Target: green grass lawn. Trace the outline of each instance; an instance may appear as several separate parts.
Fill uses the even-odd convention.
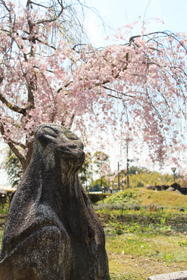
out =
[[[161,224],[150,223],[149,225],[145,225],[141,222],[124,222],[117,220],[115,224],[114,217],[113,218],[113,222],[105,223],[106,237],[106,245],[109,258],[110,272],[112,279],[147,279],[148,276],[156,274],[172,272],[180,270],[187,270],[187,241],[186,236],[187,232],[183,231],[183,227],[178,231],[174,231],[171,226],[166,225],[162,222]]]
[[[112,280],[145,280],[151,275],[163,273],[167,273],[182,270],[187,270],[187,196],[182,195],[174,192],[157,192],[144,189],[131,189],[124,192],[117,193],[107,198],[98,204],[99,206],[97,211],[104,226],[106,234],[106,245],[109,261],[110,274]]]
[[[185,195],[179,194],[178,192],[160,191],[156,191],[148,190],[145,188],[131,188],[122,192],[118,192],[106,198],[100,202],[98,203],[100,204],[117,205],[122,206],[131,205],[129,206],[138,205],[144,207],[148,206],[155,205],[162,207],[171,208],[179,208],[186,207],[187,210],[187,196]]]
[[[180,234],[168,236],[162,234],[152,235],[144,233],[144,234],[131,233],[129,234],[125,234],[118,236],[107,236],[107,240],[106,245],[109,259],[109,263],[111,279],[136,279],[140,280],[147,279],[151,275],[187,269],[187,247],[186,234]]]

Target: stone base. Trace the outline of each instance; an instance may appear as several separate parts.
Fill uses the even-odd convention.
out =
[[[187,270],[183,271],[173,272],[172,273],[162,274],[154,275],[149,277],[148,280],[187,280]]]

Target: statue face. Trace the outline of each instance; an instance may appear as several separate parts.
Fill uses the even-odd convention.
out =
[[[82,164],[84,160],[84,153],[83,148],[84,148],[83,144],[77,136],[69,130],[64,127],[59,126],[54,124],[46,124],[39,126],[39,127],[36,132],[36,137],[45,149],[47,148],[50,150],[52,149],[56,156],[66,161],[73,161]]]

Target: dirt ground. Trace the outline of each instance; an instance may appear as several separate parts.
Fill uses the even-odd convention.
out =
[[[133,256],[121,254],[108,253],[109,261],[109,265],[111,277],[113,279],[118,279],[123,280],[121,279],[138,280],[144,280],[148,278],[149,276],[157,274],[168,273],[183,270],[187,270],[187,262],[180,262],[180,264],[176,263],[177,264],[170,264],[154,260],[154,259],[136,256]]]

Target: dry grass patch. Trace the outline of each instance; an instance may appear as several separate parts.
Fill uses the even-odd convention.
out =
[[[187,207],[187,196],[185,195],[183,195],[177,192],[161,191],[156,191],[148,190],[144,188],[140,188],[142,189],[139,189],[139,198],[141,205],[145,206],[149,205],[154,204],[165,207],[178,207],[182,208],[183,207]]]
[[[111,278],[111,280],[117,279],[115,280],[127,280],[125,279],[132,280],[145,280],[151,275],[157,274],[166,273],[187,269],[187,264],[185,263],[176,263],[170,264],[166,263],[156,260],[148,258],[143,257],[120,254],[109,253],[108,255],[109,259],[109,266]]]
[[[108,237],[107,240],[107,250],[109,258],[109,264],[111,276],[112,280],[114,279],[119,280],[124,279],[145,280],[148,276],[161,273],[166,273],[174,271],[185,270],[187,269],[187,246],[185,240],[185,235],[183,234],[172,236],[157,235],[155,236],[144,235],[130,234],[125,234],[120,236]]]

